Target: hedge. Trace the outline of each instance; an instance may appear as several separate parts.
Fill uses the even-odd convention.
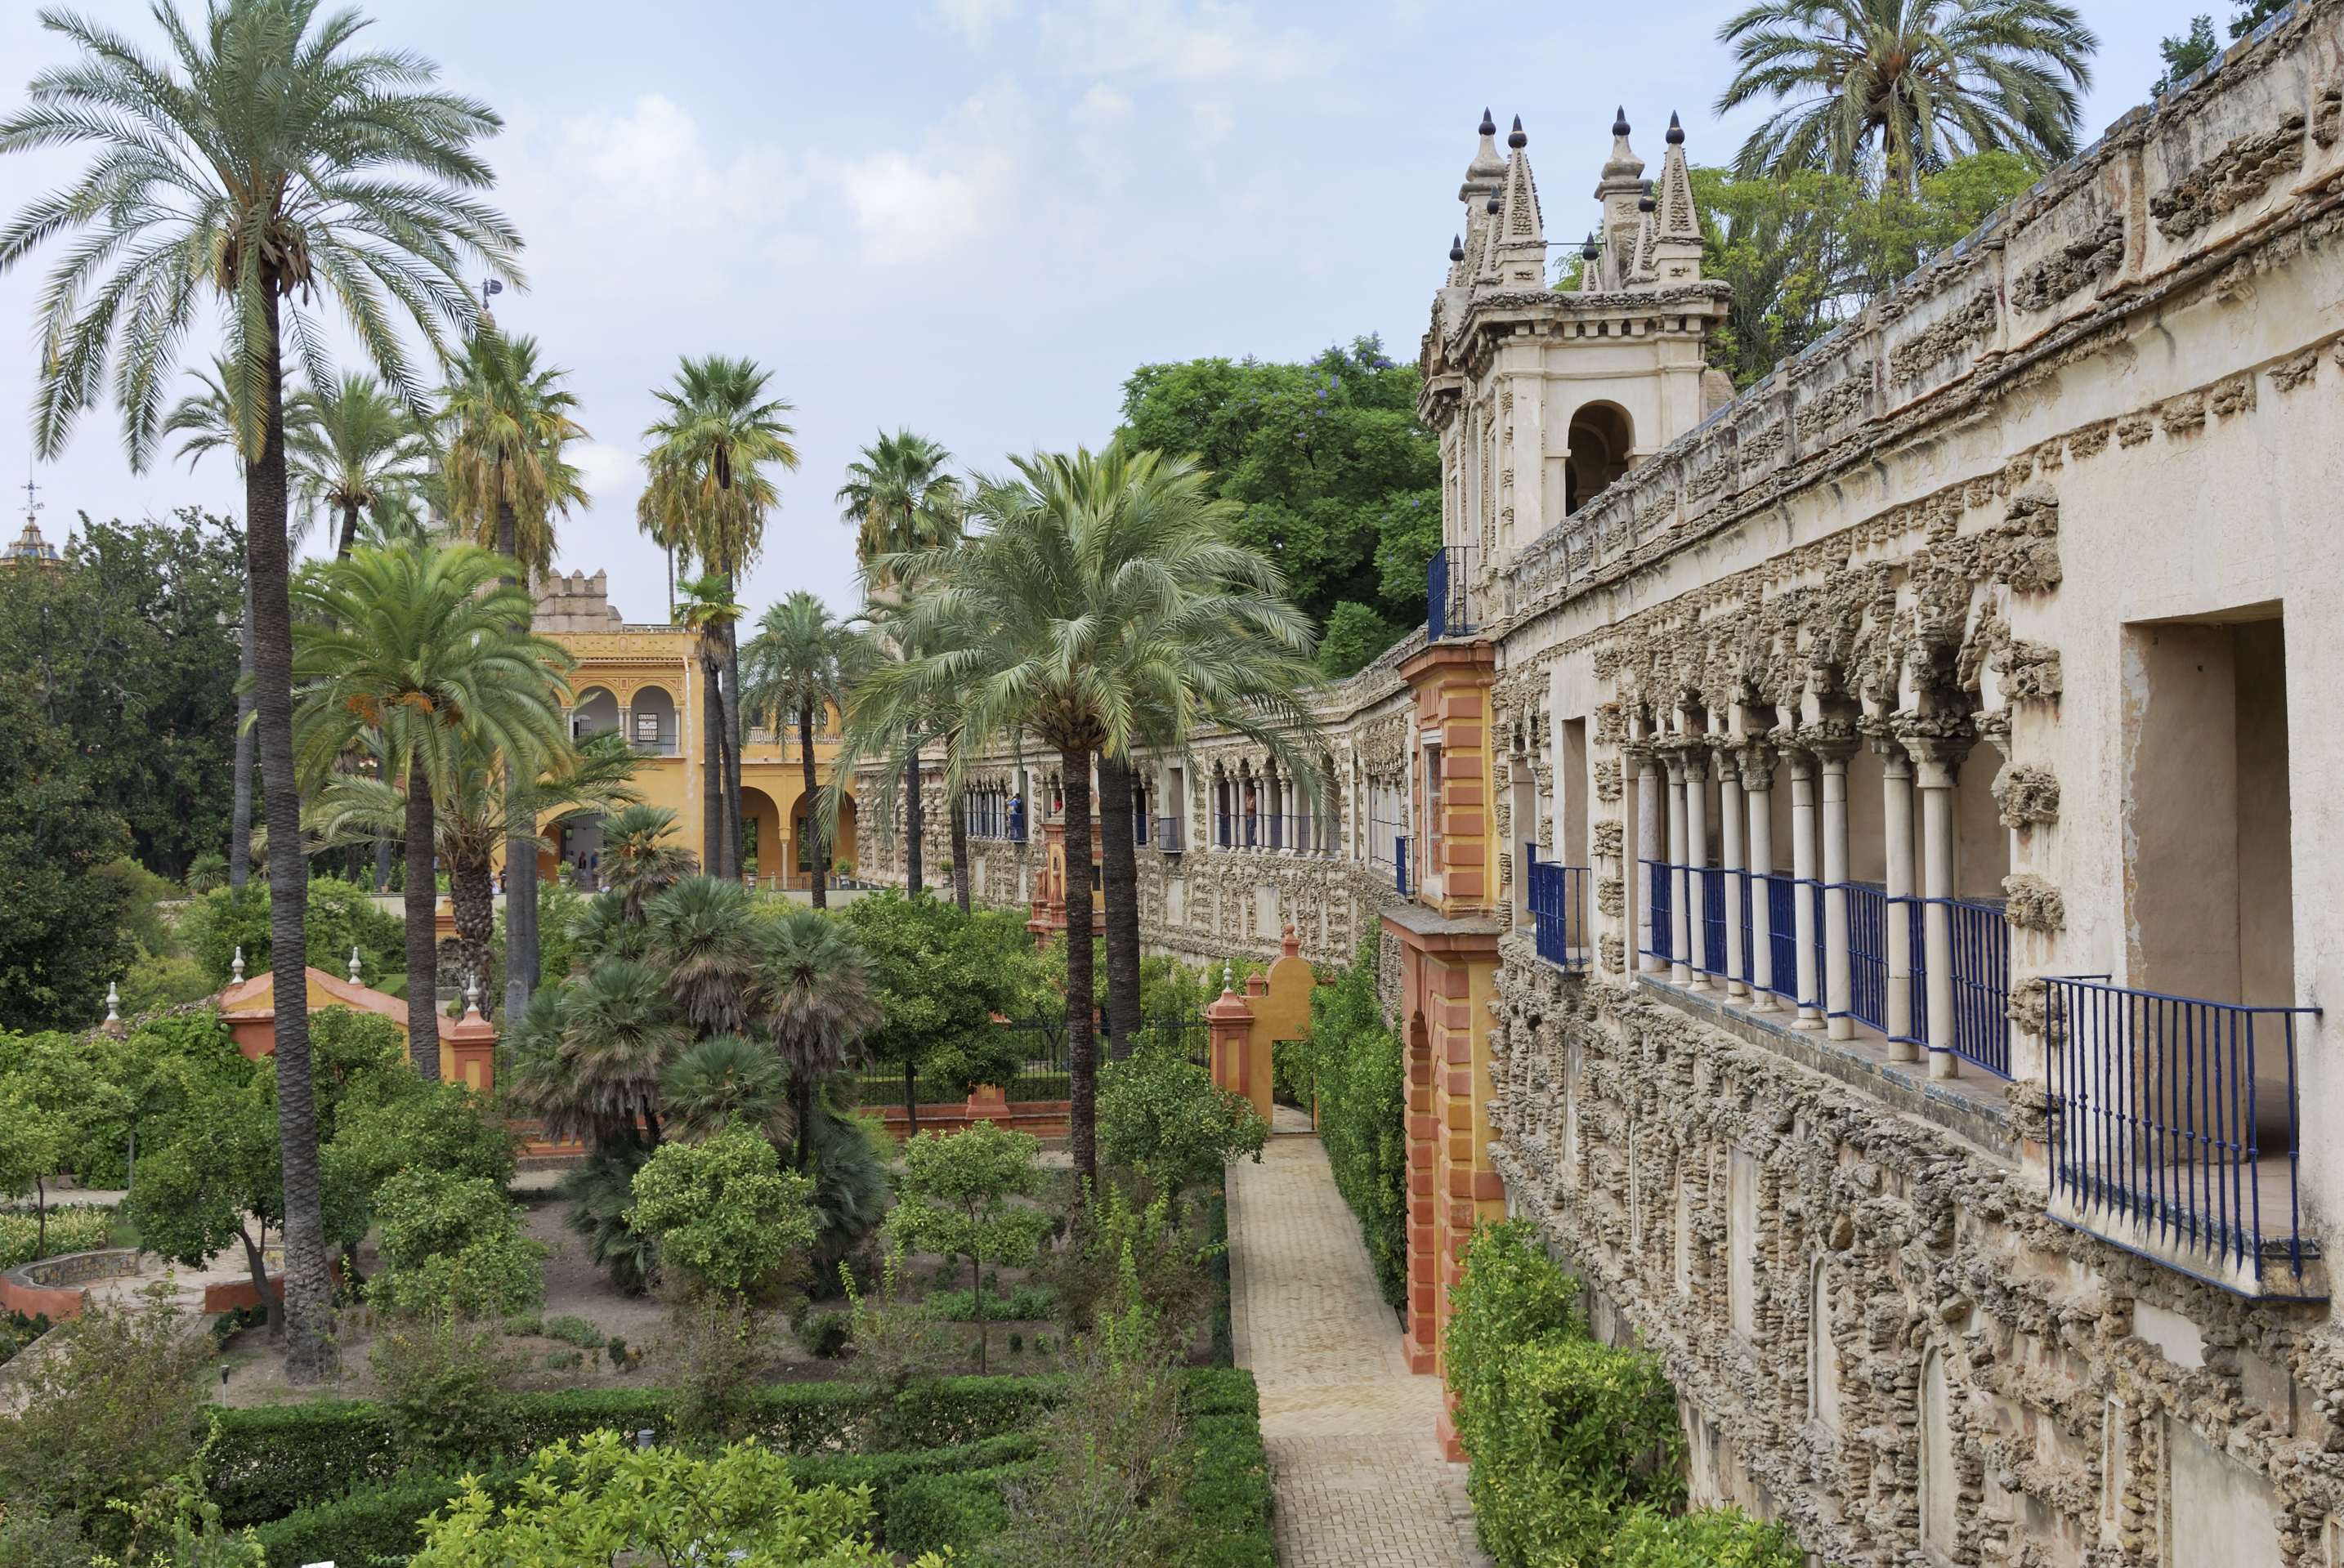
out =
[[[385,1412],[370,1402],[351,1400],[232,1410],[218,1413],[221,1439],[208,1470],[212,1495],[231,1528],[281,1518],[318,1500],[341,1496],[352,1484],[388,1483],[407,1464]],[[933,1449],[969,1443],[1022,1428],[1056,1399],[1063,1379],[1048,1377],[955,1378],[923,1385],[904,1396],[904,1446]],[[510,1453],[475,1458],[521,1460],[545,1445],[601,1428],[627,1432],[667,1429],[668,1397],[663,1390],[571,1390],[520,1395],[513,1402],[518,1436]],[[861,1392],[850,1384],[827,1382],[766,1387],[752,1398],[750,1429],[778,1451],[803,1454],[854,1451],[867,1418]]]
[[[1406,1303],[1407,1161],[1405,1066],[1399,1040],[1387,1029],[1376,988],[1381,940],[1379,929],[1363,939],[1352,966],[1332,984],[1318,986],[1312,995],[1312,1066],[1316,1082],[1318,1133],[1338,1189],[1359,1220],[1387,1304]]]
[[[891,1551],[911,1555],[948,1547],[965,1553],[1007,1525],[1006,1487],[1032,1473],[1039,1452],[1037,1437],[1023,1430],[996,1432],[967,1442],[874,1454],[834,1451],[798,1454],[792,1473],[804,1486],[871,1487],[879,1533]],[[1272,1501],[1252,1375],[1236,1369],[1202,1369],[1183,1373],[1193,1452],[1188,1508],[1204,1533],[1180,1568],[1275,1568],[1268,1524]],[[389,1466],[391,1452],[381,1415],[363,1401],[224,1412],[213,1493],[228,1523],[248,1523],[255,1508],[287,1498],[297,1476],[318,1477],[338,1464]],[[272,1568],[318,1562],[379,1563],[409,1557],[421,1543],[420,1522],[457,1493],[455,1478],[419,1469],[377,1473],[355,1468],[253,1531]],[[662,1399],[648,1390],[529,1395],[522,1401],[533,1446],[601,1425],[630,1431],[655,1422]],[[1026,1422],[1056,1397],[1058,1379],[953,1379],[936,1391],[935,1429],[971,1426],[1014,1410]],[[762,1398],[777,1417],[800,1417],[853,1401],[853,1390],[834,1384],[767,1388]],[[517,1494],[524,1453],[482,1473],[500,1502]],[[274,1489],[251,1484],[272,1476]],[[223,1487],[232,1474],[243,1490]]]

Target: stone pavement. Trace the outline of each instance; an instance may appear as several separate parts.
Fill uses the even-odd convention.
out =
[[[1439,1380],[1408,1373],[1396,1312],[1383,1302],[1356,1221],[1338,1193],[1323,1149],[1314,1137],[1284,1135],[1271,1139],[1259,1165],[1243,1161],[1230,1167],[1228,1182],[1233,1340],[1238,1363],[1253,1371],[1260,1390],[1261,1422],[1277,1497],[1275,1536],[1281,1568],[1487,1568],[1475,1542],[1462,1466],[1444,1462],[1433,1432],[1442,1399]]]

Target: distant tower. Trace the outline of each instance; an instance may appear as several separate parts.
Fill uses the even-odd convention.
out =
[[[47,542],[37,527],[36,515],[45,506],[36,499],[38,487],[29,478],[25,487],[27,497],[27,508],[24,530],[17,539],[0,554],[0,563],[9,566],[26,565],[46,568],[61,566],[61,558],[56,548]]]

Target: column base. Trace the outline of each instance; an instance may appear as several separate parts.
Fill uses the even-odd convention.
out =
[[[1850,1040],[1854,1038],[1854,1020],[1848,1016],[1834,1016],[1828,1020],[1827,1038],[1834,1041]]]
[[[1959,1076],[1959,1058],[1949,1050],[1932,1048],[1929,1054],[1929,1077],[1933,1080],[1950,1080]]]

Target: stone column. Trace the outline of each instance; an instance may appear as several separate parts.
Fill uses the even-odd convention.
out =
[[[1633,916],[1629,928],[1636,950],[1630,955],[1630,971],[1658,970],[1658,960],[1648,956],[1652,946],[1651,881],[1647,861],[1660,858],[1661,803],[1655,755],[1647,744],[1622,747],[1623,767],[1633,767],[1635,785],[1635,832],[1624,879]]]
[[[1741,998],[1747,996],[1749,976],[1743,960],[1743,892],[1747,864],[1744,853],[1744,811],[1740,771],[1731,757],[1721,752],[1718,762],[1722,862],[1725,871],[1723,879],[1725,901],[1724,920],[1727,947],[1727,990],[1729,997]]]
[[[1682,866],[1684,945],[1680,949],[1690,985],[1707,990],[1712,982],[1704,969],[1708,886],[1703,872],[1706,865],[1708,751],[1697,739],[1680,754],[1684,779],[1685,826],[1685,851],[1679,863]]]
[[[1954,1000],[1949,901],[1955,895],[1954,797],[1959,764],[1968,749],[1967,741],[1935,738],[1908,738],[1905,745],[1914,760],[1922,809],[1921,878],[1925,904],[1924,938],[1929,1077],[1938,1080],[1958,1076],[1958,1059],[1954,1053]]]
[[[1812,892],[1819,873],[1815,758],[1806,750],[1785,751],[1792,773],[1793,875],[1798,885],[1793,889],[1795,984],[1798,1009],[1794,1026],[1803,1029],[1824,1028],[1814,957],[1818,908]]]
[[[1753,960],[1751,980],[1753,1010],[1775,1010],[1771,890],[1764,879],[1772,876],[1774,865],[1771,825],[1771,792],[1776,756],[1763,744],[1752,743],[1740,753],[1741,779],[1748,815],[1748,870],[1750,878]]]
[[[1821,766],[1821,873],[1824,886],[1823,917],[1824,920],[1824,995],[1829,1039],[1853,1039],[1851,924],[1846,889],[1849,853],[1848,834],[1847,762],[1857,742],[1853,739],[1819,745],[1815,754]]]
[[[1915,893],[1915,849],[1913,833],[1913,765],[1909,755],[1895,741],[1883,739],[1872,743],[1884,759],[1884,796],[1886,907],[1884,924],[1887,977],[1885,1015],[1891,1060],[1914,1060],[1919,1050],[1912,1041],[1911,904],[1906,902]]]
[[[1673,983],[1689,986],[1692,975],[1688,960],[1689,900],[1685,876],[1687,831],[1685,758],[1682,750],[1672,750],[1664,760],[1668,782],[1668,873],[1671,895],[1670,938],[1672,943],[1670,976]]]

